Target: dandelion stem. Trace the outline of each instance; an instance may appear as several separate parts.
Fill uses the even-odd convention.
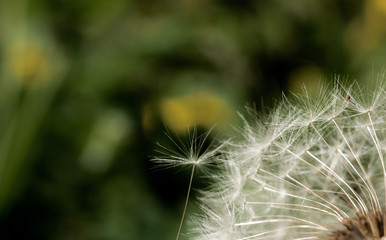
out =
[[[179,239],[180,234],[184,219],[188,203],[191,189],[193,179],[195,168],[195,166],[197,165],[193,164],[191,173],[189,185],[186,199],[184,208],[183,213],[179,227],[176,239],[177,240]]]

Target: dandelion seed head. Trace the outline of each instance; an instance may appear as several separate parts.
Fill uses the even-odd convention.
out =
[[[211,172],[210,176],[214,181],[212,188],[201,192],[200,202],[203,213],[193,219],[195,226],[193,231],[194,239],[223,239],[236,240],[259,239],[298,239],[343,240],[355,239],[374,240],[385,239],[386,229],[385,207],[386,203],[386,119],[386,86],[384,78],[380,78],[376,90],[368,95],[355,85],[344,87],[338,81],[332,89],[325,88],[321,89],[317,98],[312,98],[306,94],[289,99],[285,97],[267,116],[262,116],[248,108],[249,118],[241,115],[244,125],[237,130],[243,137],[228,140],[219,146],[200,154],[196,154],[194,148],[187,148],[189,157],[173,154],[165,161],[172,165],[189,163],[199,164],[214,161],[221,162],[222,171]]]

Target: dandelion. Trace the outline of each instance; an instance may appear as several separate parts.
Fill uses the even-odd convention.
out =
[[[252,121],[244,120],[244,125],[240,130],[244,138],[230,141],[217,150],[221,155],[215,155],[217,161],[222,163],[223,170],[212,176],[215,182],[212,190],[204,192],[200,200],[203,214],[194,219],[196,228],[192,231],[197,239],[232,239],[238,240],[261,239],[285,239],[364,240],[386,239],[386,172],[384,151],[386,151],[386,123],[384,119],[386,109],[385,84],[381,81],[376,92],[370,95],[363,94],[356,88],[344,88],[337,84],[332,91],[322,90],[316,99],[307,95],[297,97],[291,101],[285,98],[269,116],[258,116],[252,110]]]
[[[243,117],[244,125],[239,130],[243,137],[229,140],[198,158],[182,158],[175,156],[163,159],[171,164],[197,163],[204,162],[206,158],[221,164],[222,170],[209,173],[214,183],[211,190],[203,191],[199,201],[203,213],[193,219],[192,239],[250,240],[255,239],[277,239],[300,240],[311,239],[334,240],[374,240],[386,239],[386,171],[385,162],[386,140],[386,123],[384,119],[386,111],[386,87],[383,77],[379,82],[376,92],[369,94],[361,93],[358,87],[343,88],[338,82],[332,90],[322,89],[318,97],[298,96],[293,100],[284,99],[268,116],[260,116],[251,110],[251,121]]]

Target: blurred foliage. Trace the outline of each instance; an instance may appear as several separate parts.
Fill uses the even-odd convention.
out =
[[[336,74],[344,74],[363,81],[372,81],[385,64],[386,48],[386,5],[384,0],[328,0],[324,1],[288,0],[204,0],[113,0],[109,1],[73,0],[0,1],[0,229],[4,239],[172,239],[177,229],[189,176],[188,172],[169,170],[154,170],[151,161],[155,141],[165,139],[165,126],[182,134],[190,127],[197,125],[204,130],[216,125],[217,135],[223,135],[239,122],[236,112],[241,111],[245,103],[256,103],[256,107],[271,106],[282,91],[299,92],[303,83],[316,93],[319,82],[331,82]],[[196,188],[208,183],[195,180]]]

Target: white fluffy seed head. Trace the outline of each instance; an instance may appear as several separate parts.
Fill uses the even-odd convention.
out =
[[[192,231],[196,239],[232,239],[236,240],[259,239],[337,239],[341,240],[356,239],[384,239],[386,228],[385,210],[386,158],[386,104],[385,83],[382,78],[376,91],[367,95],[361,92],[358,87],[343,88],[339,83],[331,90],[323,89],[318,97],[298,96],[293,100],[284,99],[268,116],[258,116],[253,112],[252,121],[244,120],[244,127],[240,129],[243,139],[231,140],[208,152],[204,159],[209,157],[222,163],[223,169],[216,173],[211,173],[215,183],[212,190],[203,193],[201,200],[203,214],[193,220],[196,226]],[[172,157],[169,163],[180,162],[180,158]]]

